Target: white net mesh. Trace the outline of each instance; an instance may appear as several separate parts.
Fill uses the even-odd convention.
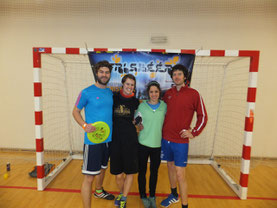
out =
[[[249,71],[249,58],[231,57],[197,57],[193,72],[191,86],[199,91],[203,98],[205,103],[208,115],[208,122],[206,127],[201,135],[195,139],[191,141],[189,154],[193,156],[200,156],[209,158],[215,161],[223,167],[227,174],[232,177],[232,179],[239,183],[240,170],[240,163],[244,138],[244,125],[246,108],[247,102],[246,103],[248,85]]]
[[[43,126],[45,157],[45,162],[53,163],[57,165],[65,158],[69,155],[82,151],[83,145],[83,130],[77,125],[72,116],[72,111],[77,98],[81,90],[93,83],[93,76],[89,62],[88,57],[80,55],[42,55],[42,76]]]

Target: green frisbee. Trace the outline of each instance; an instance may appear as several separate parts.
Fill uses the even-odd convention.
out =
[[[98,144],[98,143],[102,143],[108,138],[110,133],[110,129],[107,123],[100,121],[90,124],[95,127],[96,127],[96,130],[93,132],[87,133],[87,136],[89,140],[93,143]]]

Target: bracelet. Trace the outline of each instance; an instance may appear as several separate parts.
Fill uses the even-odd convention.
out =
[[[84,129],[84,131],[87,125],[87,123],[84,123],[82,127]]]

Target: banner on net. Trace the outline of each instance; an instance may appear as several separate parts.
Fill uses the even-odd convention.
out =
[[[124,75],[129,73],[134,75],[136,78],[136,94],[137,98],[142,99],[147,99],[146,87],[150,81],[157,81],[160,85],[163,93],[174,85],[170,76],[170,73],[174,65],[179,64],[186,66],[189,71],[189,74],[192,74],[195,57],[195,55],[191,54],[168,53],[150,52],[88,52],[90,63],[92,67],[99,61],[107,60],[113,67],[110,81],[108,85],[113,91],[119,91],[122,85],[121,80]],[[190,75],[187,83],[188,85],[191,79]]]

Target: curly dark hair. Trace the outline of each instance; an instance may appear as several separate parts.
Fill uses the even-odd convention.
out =
[[[173,75],[174,70],[175,71],[178,70],[183,72],[185,78],[188,79],[189,75],[189,71],[188,70],[185,66],[181,64],[176,64],[178,65],[173,66],[171,72],[170,73],[171,79]]]
[[[98,70],[102,67],[107,67],[111,73],[112,69],[112,66],[108,61],[104,60],[102,61],[101,61],[94,65],[94,71],[97,75]]]

